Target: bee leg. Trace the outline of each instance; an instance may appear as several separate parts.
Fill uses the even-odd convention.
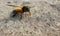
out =
[[[19,20],[23,19],[22,18],[22,13],[19,13]]]
[[[20,21],[22,19],[22,15],[20,15]]]
[[[29,9],[28,13],[30,17],[31,15],[31,13]]]
[[[31,12],[26,12],[27,15],[31,16]]]

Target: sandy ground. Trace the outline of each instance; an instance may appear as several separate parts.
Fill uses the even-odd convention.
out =
[[[60,0],[29,0],[30,4],[27,5],[30,5],[35,6],[30,9],[31,13],[31,17],[24,17],[24,15],[21,21],[20,21],[18,17],[14,18],[10,18],[10,15],[13,9],[10,7],[6,5],[5,4],[5,3],[10,2],[12,3],[10,4],[19,5],[24,1],[20,0],[0,0],[0,36],[60,36]]]

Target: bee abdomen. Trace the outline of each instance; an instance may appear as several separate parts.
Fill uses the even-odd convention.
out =
[[[11,17],[15,17],[17,15],[17,11],[15,10],[13,10],[11,14]]]

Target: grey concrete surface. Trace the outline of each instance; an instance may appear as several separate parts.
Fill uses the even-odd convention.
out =
[[[21,0],[0,0],[0,36],[60,36],[60,0],[30,0],[27,2],[31,3],[27,5],[35,6],[30,9],[31,13],[31,16],[29,17],[23,15],[23,17],[21,21],[19,18],[19,17],[14,18],[10,18],[10,15],[13,9],[14,8],[8,7],[10,6],[5,5],[5,3],[10,2],[12,3],[10,4],[19,5],[24,2]]]

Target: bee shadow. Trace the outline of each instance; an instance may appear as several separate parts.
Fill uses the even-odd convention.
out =
[[[19,21],[21,21],[22,17],[21,19],[21,16],[19,16],[11,17],[11,14],[10,17],[2,19],[0,19],[0,22],[8,23],[9,21],[13,21],[14,22],[18,20]]]

